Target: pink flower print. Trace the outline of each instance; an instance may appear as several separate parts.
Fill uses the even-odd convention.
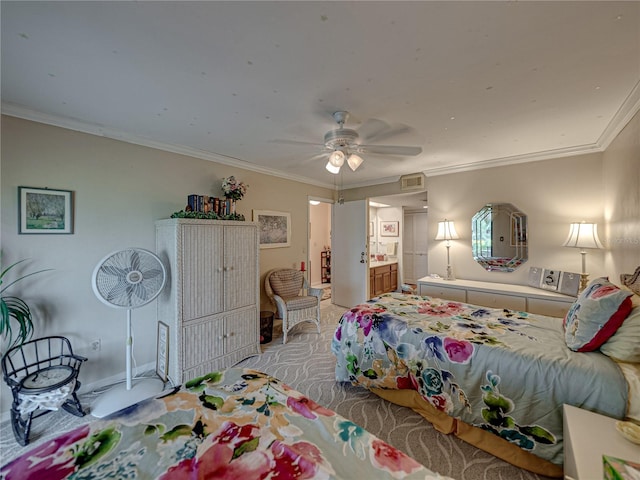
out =
[[[458,303],[452,302],[448,302],[440,304],[434,303],[425,302],[418,304],[418,313],[431,315],[434,316],[444,317],[456,315],[460,313],[463,309],[462,305]]]
[[[469,342],[465,340],[458,340],[453,338],[447,337],[444,340],[444,348],[448,357],[452,362],[462,364],[468,363],[473,353],[474,349],[473,345]]]
[[[19,457],[4,467],[1,472],[6,480],[19,479],[23,480],[30,479],[39,479],[46,478],[50,480],[67,479],[76,469],[75,460],[68,447],[81,441],[87,437],[90,431],[90,427],[86,425],[73,430],[50,441]]]
[[[401,472],[408,474],[423,467],[419,463],[400,451],[379,439],[374,439],[371,443],[371,450],[372,464],[377,467],[393,473],[397,472]]]
[[[318,417],[315,413],[327,417],[336,415],[333,411],[325,408],[319,405],[310,399],[305,397],[297,398],[287,397],[287,406],[297,413],[309,419],[315,419]]]
[[[273,452],[275,463],[272,474],[269,478],[281,480],[300,479],[309,479],[314,478],[317,473],[322,462],[322,454],[318,447],[308,442],[301,441],[291,445],[275,440],[271,446],[271,451]]]

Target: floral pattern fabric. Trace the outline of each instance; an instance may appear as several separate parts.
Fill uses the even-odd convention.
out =
[[[159,399],[152,399],[124,410],[107,419],[99,420],[66,433],[24,454],[1,468],[0,479],[112,479],[137,478],[171,480],[215,478],[220,479],[315,479],[352,478],[443,479],[412,459],[331,410],[324,408],[276,379],[260,372],[246,369],[231,369],[199,377]]]
[[[546,460],[561,465],[563,460],[562,435],[562,403],[575,405],[618,418],[625,416],[627,391],[625,380],[615,363],[600,353],[575,353],[566,347],[561,319],[502,309],[493,309],[428,297],[391,293],[374,298],[365,304],[355,306],[343,314],[332,340],[332,350],[337,359],[335,379],[372,388],[416,390],[433,407],[451,416],[488,431]]]

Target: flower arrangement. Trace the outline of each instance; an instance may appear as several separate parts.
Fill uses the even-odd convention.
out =
[[[245,194],[247,190],[248,186],[243,183],[236,180],[234,176],[229,176],[231,177],[224,178],[222,182],[222,190],[226,198],[234,200],[241,200]]]

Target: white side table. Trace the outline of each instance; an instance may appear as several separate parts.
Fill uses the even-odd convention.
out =
[[[564,409],[564,473],[567,480],[594,480],[603,478],[603,454],[634,462],[640,462],[640,446],[628,441],[615,430],[615,419],[565,404]]]

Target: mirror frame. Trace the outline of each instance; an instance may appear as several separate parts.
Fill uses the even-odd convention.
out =
[[[528,228],[527,215],[509,203],[490,203],[481,208],[472,218],[472,254],[475,261],[488,271],[512,272],[528,260]],[[507,218],[500,223],[507,224],[502,231],[498,233],[500,243],[506,238],[510,239],[507,248],[511,255],[493,256],[494,247],[491,239],[483,238],[482,232],[489,229],[494,237],[493,231],[495,224],[496,216],[506,214]]]

